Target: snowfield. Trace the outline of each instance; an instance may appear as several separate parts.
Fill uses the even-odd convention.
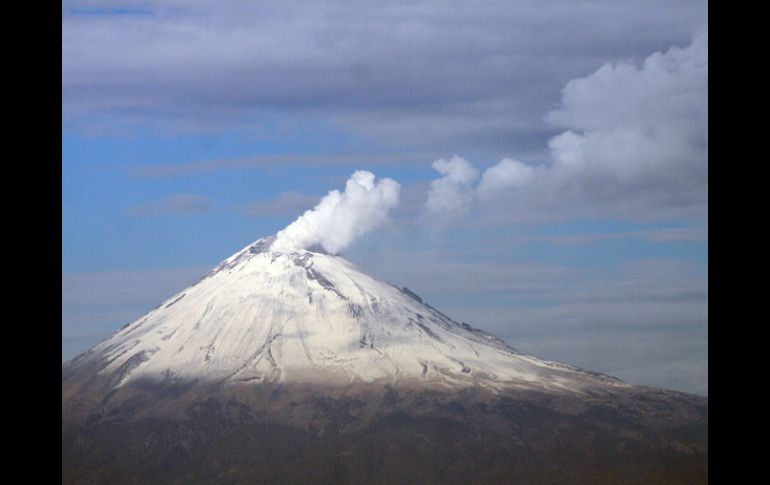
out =
[[[627,386],[616,378],[521,354],[501,340],[468,324],[458,323],[423,302],[415,293],[374,279],[343,258],[318,251],[271,252],[272,237],[260,239],[224,261],[199,282],[173,296],[146,315],[124,327],[70,363],[75,366],[98,362],[102,372],[120,376],[117,387],[138,379],[187,382],[242,383],[276,382],[339,384],[382,381],[393,384],[429,385],[451,388],[477,385],[495,390],[504,387],[531,387],[579,392],[589,386]]]

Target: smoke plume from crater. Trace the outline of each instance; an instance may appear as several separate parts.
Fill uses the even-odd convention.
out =
[[[312,209],[307,211],[288,226],[277,233],[276,239],[269,250],[279,252],[291,252],[319,245],[329,253],[336,254],[348,247],[358,238],[386,222],[389,211],[398,206],[401,185],[388,177],[377,181],[371,172],[360,170],[353,173],[346,183],[345,191],[332,190]]]

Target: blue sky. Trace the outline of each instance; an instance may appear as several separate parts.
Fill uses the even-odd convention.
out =
[[[216,9],[205,3],[146,1],[123,3],[76,1],[63,3],[62,94],[62,359],[70,358],[196,280],[207,269],[255,239],[278,232],[332,189],[342,189],[353,171],[362,169],[401,183],[400,205],[385,223],[342,253],[375,276],[409,287],[450,315],[497,334],[522,351],[610,373],[632,382],[708,394],[707,2],[598,2],[584,7],[571,2],[505,2],[479,6],[448,2],[373,4],[318,2],[270,6],[258,2],[224,1]],[[463,180],[436,171],[433,162],[458,155],[475,175]],[[454,207],[441,214],[430,207]]]
[[[319,199],[330,190],[339,188],[353,169],[369,169],[379,176],[394,178],[403,184],[427,183],[436,178],[428,160],[406,164],[366,163],[364,159],[355,165],[330,165],[264,166],[155,177],[135,174],[138,168],[160,164],[181,164],[192,161],[230,159],[259,155],[313,153],[299,143],[274,144],[269,141],[214,135],[185,136],[165,138],[138,137],[114,139],[81,137],[64,132],[62,149],[63,179],[63,272],[123,270],[216,263],[238,248],[263,235],[275,234],[302,212],[254,216],[246,212],[251,203],[270,201],[283,192],[299,192]],[[493,238],[502,234],[527,232],[543,237],[564,238],[589,234],[591,242],[566,244],[536,241],[511,247],[508,256],[539,261],[556,261],[574,265],[593,265],[612,264],[644,256],[687,258],[706,265],[708,245],[702,240],[652,242],[641,235],[615,238],[619,235],[642,231],[688,228],[693,225],[688,221],[639,222],[631,220],[571,219],[548,224],[496,227],[482,232],[481,238]],[[207,206],[196,209],[168,208],[136,214],[132,209],[181,194],[194,194],[209,199]]]
[[[409,164],[368,163],[364,154],[359,163],[342,165],[326,164],[319,166],[304,163],[268,164],[245,168],[208,170],[198,173],[157,176],[141,174],[140,168],[210,160],[223,160],[260,155],[293,155],[314,154],[306,142],[288,141],[284,143],[226,134],[167,137],[91,138],[64,131],[62,148],[63,180],[63,271],[78,272],[151,268],[160,265],[178,266],[204,263],[214,264],[238,248],[261,236],[275,233],[299,215],[301,211],[254,216],[247,212],[251,204],[270,201],[283,192],[303,193],[317,201],[330,190],[340,187],[354,169],[364,169],[408,183],[432,179],[430,160],[422,166]],[[189,194],[207,198],[204,208],[160,207],[137,213],[135,209],[176,196]]]

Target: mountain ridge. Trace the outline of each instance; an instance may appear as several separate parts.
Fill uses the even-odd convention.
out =
[[[439,312],[411,290],[374,279],[343,258],[318,251],[270,252],[271,238],[260,239],[224,260],[198,282],[170,297],[144,316],[122,327],[97,345],[62,365],[62,483],[624,483],[708,483],[708,398],[675,391],[631,385],[601,373],[525,355],[493,335]]]
[[[410,290],[396,287],[372,278],[344,258],[314,251],[271,252],[271,238],[260,239],[228,258],[193,285],[168,298],[150,312],[119,330],[97,345],[64,365],[67,370],[97,360],[104,364],[100,372],[121,373],[118,387],[135,378],[172,377],[189,381],[247,382],[280,380],[317,382],[323,378],[329,382],[415,379],[449,386],[482,385],[489,387],[539,385],[575,390],[594,385],[625,385],[618,378],[522,354],[497,337],[466,323],[459,323],[428,304]]]

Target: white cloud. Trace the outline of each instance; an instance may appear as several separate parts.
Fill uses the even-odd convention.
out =
[[[432,182],[426,207],[429,213],[461,214],[468,211],[477,200],[489,204],[480,206],[499,210],[501,203],[511,215],[544,209],[551,215],[558,211],[570,212],[579,211],[592,215],[626,212],[637,216],[642,212],[663,215],[666,208],[703,216],[707,209],[708,138],[708,33],[703,31],[685,48],[674,47],[648,56],[640,67],[631,62],[607,63],[590,75],[569,81],[563,89],[561,108],[547,113],[545,120],[567,130],[549,140],[550,159],[545,163],[533,166],[508,158],[485,170],[477,187],[473,187],[478,172],[469,162],[456,156],[449,162],[443,160],[433,166],[445,176]]]
[[[473,185],[481,173],[466,160],[454,154],[449,160],[441,158],[433,162],[432,167],[443,176],[431,182],[426,203],[426,210],[430,215],[451,216],[464,214],[470,209],[474,199],[474,190]]]
[[[478,196],[482,199],[488,199],[507,189],[518,189],[526,186],[532,182],[535,176],[535,170],[531,167],[517,160],[506,158],[484,171],[481,181],[477,188]]]
[[[549,169],[551,182],[559,186],[574,185],[582,197],[591,198],[612,196],[617,193],[625,196],[642,192],[656,192],[672,202],[700,205],[705,202],[708,154],[708,36],[706,32],[695,37],[691,45],[685,48],[672,47],[665,53],[658,52],[648,56],[639,68],[631,62],[606,64],[589,76],[570,81],[562,91],[562,107],[545,115],[547,122],[569,129],[549,141],[553,164]]]

